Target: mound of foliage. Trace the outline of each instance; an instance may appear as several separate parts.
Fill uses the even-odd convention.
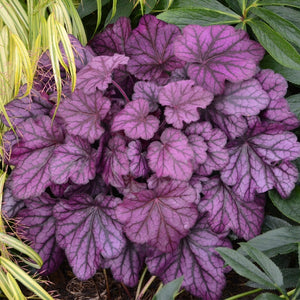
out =
[[[300,156],[300,145],[291,131],[300,125],[284,98],[287,88],[286,79],[270,70],[259,70],[258,63],[263,58],[264,50],[257,42],[250,40],[245,32],[226,25],[207,26],[189,25],[180,30],[177,26],[165,23],[150,15],[142,17],[137,28],[132,31],[129,19],[121,18],[92,40],[89,47],[82,47],[76,39],[71,37],[77,70],[77,88],[72,94],[67,73],[64,82],[64,97],[54,117],[56,95],[49,59],[46,53],[39,61],[39,74],[34,88],[28,97],[13,100],[5,107],[16,130],[5,133],[7,161],[13,168],[6,184],[4,210],[9,217],[18,216],[20,220],[19,229],[44,260],[43,272],[50,273],[58,268],[65,255],[76,276],[83,280],[93,277],[98,268],[110,268],[115,278],[130,286],[137,285],[141,268],[146,263],[150,272],[167,282],[184,275],[183,287],[195,295],[207,299],[220,299],[225,283],[224,262],[214,248],[224,246],[231,247],[228,235],[231,231],[238,237],[248,240],[259,234],[264,216],[264,192],[274,188],[285,198],[289,195],[297,182],[298,171],[291,161]]]

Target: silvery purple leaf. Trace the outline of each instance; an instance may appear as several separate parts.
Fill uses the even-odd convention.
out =
[[[154,116],[149,114],[149,104],[147,100],[139,99],[127,103],[123,110],[121,110],[115,117],[111,129],[113,132],[123,130],[128,137],[132,139],[136,139],[141,138],[147,140],[151,139],[153,137],[159,126],[159,120]]]
[[[127,151],[126,142],[123,136],[118,135],[112,137],[109,141],[107,147],[104,148],[103,156],[101,165],[102,167],[102,175],[103,179],[106,184],[110,184],[116,187],[125,187],[124,181],[122,177],[123,175],[127,175],[129,172],[129,161],[127,155]]]
[[[166,73],[174,70],[183,66],[184,63],[174,55],[173,42],[180,32],[179,28],[177,26],[170,24],[164,22],[151,15],[145,15],[140,20],[138,27],[132,31],[132,33],[127,42],[125,49],[126,55],[130,56],[130,59],[128,63],[128,71],[134,75],[139,79],[146,80],[155,80],[166,75]]]
[[[274,187],[278,190],[282,197],[288,197],[294,186],[297,179],[297,170],[289,161],[297,158],[300,154],[300,143],[297,142],[297,138],[292,132],[282,131],[272,125],[262,123],[248,130],[248,134],[234,143],[228,145],[229,151],[229,163],[221,172],[221,178],[223,182],[233,187],[234,192],[238,194],[241,198],[249,198],[253,199],[255,192],[260,193],[266,192]]]
[[[220,96],[216,97],[214,101],[214,106],[216,110],[224,114],[230,115],[241,116],[249,116],[258,115],[260,111],[264,109],[268,106],[270,99],[268,95],[262,88],[260,83],[255,79],[251,79],[249,80],[237,83],[226,83],[224,93]]]
[[[116,53],[125,54],[125,45],[131,33],[131,29],[130,18],[120,17],[114,24],[110,24],[106,27],[104,31],[96,35],[89,43],[89,44],[97,55],[107,55],[111,56]]]
[[[12,158],[16,166],[11,175],[11,186],[14,196],[21,199],[40,196],[42,192],[44,192],[47,187],[51,185],[49,168],[55,148],[63,142],[64,138],[63,132],[57,123],[52,121],[48,116],[40,116],[35,119],[29,119],[23,123],[22,128],[23,137],[21,141],[13,147]]]
[[[141,142],[138,140],[136,141],[131,141],[128,145],[127,155],[130,163],[129,165],[131,174],[135,177],[144,177],[149,173],[149,169],[148,164],[146,158],[146,152],[142,152],[142,146]]]
[[[70,99],[66,98],[59,106],[59,108],[56,115],[60,117],[65,121],[67,132],[73,135],[78,135],[83,138],[88,140],[91,143],[100,138],[105,131],[101,125],[101,120],[103,120],[110,109],[111,104],[108,98],[104,97],[100,91],[93,94],[87,95],[81,90],[77,89],[72,95]]]
[[[123,55],[119,54],[114,54],[114,56],[98,56],[96,57],[77,73],[77,80],[76,89],[82,89],[86,95],[89,95],[95,93],[97,89],[101,91],[105,91],[110,83],[112,82],[112,73],[114,69],[118,68],[118,66],[123,64],[127,64],[129,58]]]
[[[146,254],[143,250],[144,246],[132,243],[128,239],[126,246],[122,252],[118,257],[114,258],[109,261],[109,265],[114,278],[116,280],[123,282],[126,286],[133,287],[139,282],[139,273],[143,267],[144,261]]]
[[[64,144],[60,145],[54,150],[52,162],[49,169],[51,176],[51,182],[58,184],[62,184],[67,183],[69,179],[76,184],[86,184],[95,177],[96,173],[96,150],[91,148],[89,143],[78,136],[73,136],[67,135]]]
[[[219,255],[214,249],[217,247],[231,247],[230,243],[226,238],[226,234],[219,234],[212,232],[207,223],[207,218],[201,218],[190,231],[189,235],[182,239],[177,249],[170,253],[163,253],[156,251],[150,256],[146,257],[146,263],[150,272],[155,275],[160,277],[165,284],[181,276],[185,277],[181,286],[194,295],[204,300],[219,300],[226,283],[226,279],[224,273],[226,269],[223,268],[224,262]]]
[[[227,232],[231,230],[239,237],[248,240],[253,238],[260,233],[262,224],[264,219],[264,206],[265,202],[263,196],[256,196],[254,200],[242,198],[235,194],[230,187],[226,185],[218,178],[213,178],[204,184],[202,191],[203,196],[198,207],[201,212],[209,212],[208,221],[213,231],[220,233]]]
[[[1,141],[3,149],[3,159],[5,163],[5,164],[9,165],[12,164],[11,159],[11,155],[13,146],[18,143],[19,137],[18,139],[18,134],[16,133],[11,129],[7,131],[2,135],[2,141]],[[17,129],[18,133],[21,135],[20,129]]]
[[[167,128],[161,135],[161,142],[157,141],[152,142],[148,147],[147,153],[147,157],[149,166],[152,171],[156,172],[157,177],[167,177],[169,176],[174,179],[181,180],[189,180],[192,175],[193,167],[194,152],[188,142],[188,138],[180,131],[172,128]]]
[[[53,195],[54,196],[58,198],[62,198],[64,195],[65,191],[70,185],[70,183],[68,182],[64,184],[58,184],[52,183],[49,188],[50,188],[51,192]]]
[[[195,204],[196,196],[195,190],[186,182],[165,179],[160,181],[157,187],[153,190],[145,190],[126,196],[121,204],[117,207],[117,216],[120,222],[124,224],[124,230],[129,239],[134,242],[142,244],[146,243],[157,248],[164,252],[169,252],[175,250],[179,243],[180,239],[186,235],[197,220],[198,214]]]
[[[159,92],[161,87],[159,86],[155,83],[153,82],[139,81],[135,83],[134,88],[134,92],[132,96],[132,100],[143,99],[147,100],[149,103],[149,111],[152,112],[156,111],[158,108],[158,98]]]
[[[56,228],[56,220],[53,216],[53,206],[57,203],[55,199],[52,199],[48,194],[44,193],[41,196],[33,199],[26,200],[27,208],[21,211],[18,216],[20,219],[18,230],[22,232],[22,236],[31,241],[32,242],[31,246],[41,257],[43,261],[43,266],[39,271],[46,275],[51,273],[58,269],[64,258],[63,250],[58,245],[55,238]]]
[[[195,86],[193,80],[184,80],[182,81],[172,82],[161,88],[159,95],[159,103],[164,106],[166,106],[164,113],[165,115],[166,122],[173,125],[175,128],[180,129],[183,127],[183,122],[188,123],[195,121],[197,121],[200,117],[198,110],[198,108],[206,108],[210,104],[213,99],[213,94],[205,90],[199,86]]]
[[[251,41],[244,30],[235,30],[232,26],[222,25],[216,25],[204,27],[197,25],[189,25],[183,28],[183,35],[177,37],[174,43],[175,55],[179,58],[189,63],[188,72],[189,77],[205,89],[216,94],[223,94],[225,80],[232,82],[237,82],[248,79],[255,75],[257,64],[263,57],[264,53],[264,49],[257,42]]]
[[[130,175],[127,175],[123,177],[125,186],[124,188],[118,188],[118,191],[125,196],[130,194],[139,192],[147,189],[147,184],[145,183],[136,181],[134,177]]]
[[[116,220],[115,213],[116,206],[121,202],[121,199],[108,196],[99,195],[94,199],[90,196],[86,194],[77,194],[66,200],[62,200],[54,207],[54,215],[57,220],[57,227],[56,236],[58,244],[65,250],[66,255],[76,277],[82,280],[86,280],[90,278],[94,275],[101,263],[100,254],[105,258],[111,258],[119,256],[126,244],[125,236],[123,236],[121,224]]]
[[[257,80],[259,81],[262,86],[263,90],[264,90],[268,93],[269,97],[273,100],[284,97],[287,91],[288,86],[287,82],[284,77],[280,74],[274,72],[273,70],[269,69],[264,69],[259,72],[256,76]]]
[[[199,135],[195,135],[193,134],[188,136],[189,145],[192,147],[194,154],[194,158],[195,162],[194,165],[197,169],[197,164],[202,164],[206,161],[207,157],[207,152],[208,148],[207,144],[204,139],[204,138]]]

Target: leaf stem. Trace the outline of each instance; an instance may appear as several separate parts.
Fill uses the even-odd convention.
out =
[[[120,85],[116,82],[117,81],[112,80],[112,84],[116,87],[123,96],[127,102],[131,102],[130,101],[127,95]]]
[[[239,299],[245,296],[246,296],[262,291],[262,289],[258,288],[260,289],[256,289],[243,293],[224,299],[227,300],[232,300]]]
[[[147,267],[146,266],[140,278],[137,289],[136,294],[135,300],[137,300],[138,296],[140,293],[141,288],[145,275],[147,271]]]
[[[109,285],[108,280],[106,269],[103,269],[103,271],[105,279],[106,287],[107,295],[107,299],[110,300],[111,300]]]
[[[157,276],[152,276],[145,285],[142,290],[140,294],[139,294],[137,299],[135,300],[141,300],[141,299],[146,292],[149,287],[155,279],[156,277]]]

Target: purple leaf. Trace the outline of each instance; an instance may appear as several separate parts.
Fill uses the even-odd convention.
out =
[[[204,195],[200,202],[199,207],[200,212],[209,212],[208,221],[213,231],[220,233],[232,230],[237,236],[246,240],[253,238],[260,233],[264,217],[264,206],[265,202],[263,197],[257,195],[254,200],[244,199],[235,194],[230,187],[222,183],[219,178],[213,178],[204,184],[202,191]]]
[[[204,300],[217,300],[221,298],[223,288],[225,287],[226,281],[224,273],[225,269],[223,268],[224,262],[213,248],[220,247],[231,247],[229,241],[225,238],[225,234],[218,234],[211,231],[207,224],[207,219],[202,217],[198,222],[190,231],[189,235],[182,240],[176,250],[170,253],[162,253],[157,251],[151,256],[147,257],[146,262],[150,272],[155,275],[160,277],[165,284],[181,276],[185,277],[181,286],[194,295]]]
[[[49,186],[51,185],[49,168],[55,148],[63,142],[64,137],[61,129],[55,121],[52,123],[50,118],[47,116],[41,116],[34,119],[29,119],[23,123],[22,128],[23,137],[19,144],[14,145],[12,156],[13,162],[16,166],[11,175],[11,186],[14,196],[21,199],[40,196],[43,191]]]
[[[97,34],[89,43],[97,55],[107,55],[111,56],[117,53],[121,54],[125,54],[125,45],[131,33],[130,19],[124,17],[120,17],[114,24],[109,24],[102,33]]]
[[[103,120],[110,109],[111,104],[108,98],[104,97],[101,92],[97,91],[97,92],[93,94],[87,95],[81,90],[77,90],[72,94],[71,99],[65,99],[60,105],[57,114],[60,117],[65,121],[67,131],[73,135],[78,135],[83,138],[86,139],[91,143],[100,138],[104,132],[104,130],[101,125],[101,120]]]
[[[85,140],[82,139],[78,136],[66,136],[65,143],[59,146],[54,150],[53,159],[50,167],[51,181],[57,184],[62,184],[66,183],[70,178],[73,183],[78,184],[86,184],[95,177],[96,173],[96,150],[91,148],[90,144]]]
[[[126,50],[126,54],[130,56],[130,59],[128,63],[128,71],[134,75],[139,79],[146,80],[154,80],[166,75],[166,73],[174,70],[183,66],[183,62],[177,58],[174,54],[173,42],[180,32],[179,28],[177,26],[170,24],[164,22],[151,15],[145,15],[140,20],[138,27],[132,31],[132,33],[127,42],[125,50]]]
[[[148,101],[149,103],[149,108],[150,112],[155,112],[158,108],[158,100],[159,92],[161,87],[156,84],[157,83],[151,82],[140,81],[135,83],[134,88],[134,93],[132,96],[132,100],[144,99]]]
[[[101,91],[105,91],[110,83],[112,82],[112,73],[114,69],[118,68],[119,65],[123,64],[127,64],[129,58],[123,55],[118,54],[114,54],[114,56],[98,56],[92,59],[93,60],[89,63],[82,69],[77,73],[77,82],[76,89],[82,89],[87,96],[96,92],[97,88]]]
[[[194,158],[195,162],[194,165],[196,168],[197,164],[202,164],[206,161],[207,157],[207,152],[208,148],[207,144],[204,139],[204,138],[199,135],[194,135],[194,134],[188,136],[189,145],[192,147],[194,154]]]
[[[183,127],[183,122],[190,123],[198,120],[200,116],[197,108],[206,108],[210,104],[213,99],[213,94],[205,90],[199,86],[194,86],[194,82],[190,80],[184,80],[170,83],[162,88],[159,94],[159,103],[162,105],[167,106],[164,111],[166,122],[173,125],[175,128],[180,129]]]
[[[127,155],[130,162],[130,170],[131,174],[135,177],[144,177],[149,173],[149,169],[148,164],[146,158],[146,152],[142,152],[142,146],[141,142],[138,140],[136,141],[131,141],[128,145]]]
[[[241,30],[235,30],[232,26],[222,25],[218,25],[203,27],[199,25],[189,25],[182,29],[183,35],[179,36],[174,43],[175,55],[179,58],[189,63],[188,74],[194,81],[205,89],[216,94],[222,94],[224,89],[224,83],[226,79],[232,82],[237,82],[248,79],[255,75],[257,64],[263,57],[264,53],[264,49],[256,42],[250,40],[245,31]]]
[[[164,252],[169,252],[175,250],[179,243],[180,239],[186,235],[197,220],[198,214],[196,207],[193,202],[196,200],[196,194],[193,188],[186,182],[170,180],[161,180],[158,185],[154,190],[145,190],[126,196],[121,204],[117,207],[117,217],[124,225],[124,229],[126,234],[131,241],[142,244],[148,243]]]
[[[157,141],[152,142],[148,147],[147,157],[149,165],[152,171],[156,172],[157,177],[165,177],[169,176],[174,179],[183,180],[189,180],[192,175],[194,154],[192,147],[188,143],[188,139],[181,131],[171,128],[167,128],[161,135],[161,142]]]
[[[282,197],[287,197],[294,187],[297,177],[297,170],[289,161],[297,158],[300,154],[300,143],[297,142],[297,138],[292,132],[281,131],[274,126],[263,123],[264,124],[258,124],[248,131],[247,135],[228,146],[230,155],[228,164],[221,172],[221,177],[223,182],[233,187],[234,192],[242,198],[249,198],[253,199],[255,192],[260,193],[266,192],[274,187],[278,190]]]
[[[277,73],[276,73],[272,70],[268,69],[264,69],[259,72],[256,76],[257,80],[261,83],[263,90],[264,90],[268,93],[269,97],[273,100],[284,97],[287,91],[288,86],[287,82],[283,76]]]
[[[113,132],[123,130],[128,137],[132,139],[136,139],[141,138],[147,140],[151,139],[153,137],[159,126],[159,120],[155,116],[149,115],[149,105],[148,101],[141,99],[130,102],[126,104],[125,108],[116,115],[113,121],[111,129]]]
[[[268,105],[270,100],[268,95],[262,88],[259,82],[255,79],[251,79],[249,80],[237,83],[227,83],[223,94],[215,98],[214,105],[216,110],[228,115],[242,116],[249,116],[258,115],[261,110],[265,109]]]
[[[139,282],[139,273],[143,266],[146,254],[143,250],[143,246],[132,243],[129,241],[127,241],[127,245],[119,256],[110,260],[109,265],[114,278],[116,280],[123,282],[126,286],[133,287]]]
[[[139,192],[147,189],[147,185],[146,183],[138,182],[130,175],[126,175],[128,176],[124,176],[124,180],[125,186],[124,188],[118,188],[118,191],[125,196],[130,194]]]
[[[66,255],[76,277],[82,280],[86,280],[90,278],[94,275],[101,263],[100,254],[105,258],[112,258],[117,256],[123,251],[126,241],[122,233],[122,225],[116,220],[115,213],[116,206],[121,202],[121,199],[108,196],[99,195],[94,199],[90,196],[86,194],[77,194],[67,200],[63,200],[54,207],[54,215],[57,219],[57,229],[56,236],[58,244],[65,250]]]
[[[53,216],[53,207],[57,202],[44,192],[40,197],[32,199],[26,201],[27,208],[21,211],[18,216],[20,218],[19,229],[24,237],[32,242],[32,247],[41,257],[44,263],[42,267],[39,271],[46,275],[52,273],[59,267],[62,262],[64,257],[62,249],[57,245],[55,236],[56,228],[56,220]]]
[[[11,129],[7,131],[2,135],[2,141],[1,141],[3,149],[3,159],[5,163],[6,164],[8,165],[12,164],[11,159],[11,155],[13,146],[18,143],[18,135],[19,133],[21,136],[21,133],[19,129],[17,130],[18,132],[18,134],[17,134],[12,131],[14,130]]]
[[[129,161],[127,156],[127,152],[126,141],[122,136],[118,135],[111,138],[108,143],[107,147],[105,147],[103,154],[102,165],[101,163],[102,169],[102,175],[103,179],[106,184],[110,184],[116,187],[125,187],[124,181],[121,175],[127,175],[129,172]]]
[[[2,213],[5,217],[6,218],[11,218],[15,217],[19,210],[23,208],[25,204],[24,205],[24,201],[14,197],[12,193],[12,191],[9,185],[10,185],[10,178],[9,176],[7,180],[6,178],[5,185],[3,195],[2,209]]]

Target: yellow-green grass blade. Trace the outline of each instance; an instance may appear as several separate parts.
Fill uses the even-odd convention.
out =
[[[21,290],[18,284],[15,279],[14,279],[10,273],[7,273],[7,281],[9,285],[9,287],[13,295],[14,299],[15,300],[22,300],[26,299]]]
[[[54,13],[56,21],[64,25],[68,33],[73,33],[73,28],[69,13],[68,12],[64,4],[61,0],[58,0],[48,6],[52,14]]]
[[[11,72],[11,82],[15,83],[14,84],[14,97],[18,94],[19,88],[21,84],[22,74],[22,62],[18,52],[18,49],[13,40],[12,35],[11,34],[11,39],[10,47],[11,51],[10,60],[13,72]]]
[[[0,242],[1,242],[13,248],[26,255],[32,259],[36,262],[35,267],[35,268],[39,269],[42,266],[43,262],[40,256],[30,247],[25,244],[21,241],[14,237],[7,235],[9,234],[4,233],[0,233]]]
[[[48,26],[46,18],[43,15],[40,20],[40,27],[41,39],[42,51],[44,51],[48,49],[48,43],[49,39],[48,30]]]
[[[32,74],[35,74],[37,66],[41,51],[41,43],[42,38],[41,33],[39,33],[36,38],[33,44],[32,50],[31,57]]]
[[[0,269],[0,288],[5,295],[9,300],[14,300],[14,298],[8,282],[6,275],[2,269],[1,267]]]
[[[53,297],[48,294],[39,284],[24,271],[17,265],[9,260],[3,257],[0,257],[0,264],[9,272],[10,272],[13,277],[20,282],[27,288],[30,290],[42,299],[45,300],[53,300]]]
[[[25,10],[22,5],[21,5],[19,0],[10,0],[9,3],[14,10],[19,19],[23,26],[27,30],[29,30],[28,16],[26,11]]]
[[[112,11],[111,19],[114,17],[117,9],[117,0],[113,0]]]
[[[97,21],[96,26],[94,31],[93,36],[95,35],[99,26],[101,22],[102,14],[102,1],[100,0],[95,1],[97,2]]]

